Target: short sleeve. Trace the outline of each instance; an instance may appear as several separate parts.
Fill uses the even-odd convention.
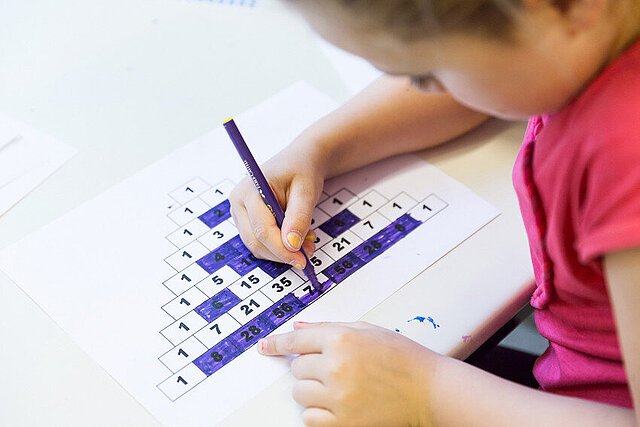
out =
[[[636,117],[634,121],[625,121],[627,114],[623,114],[618,124],[611,124],[605,132],[598,133],[595,137],[600,139],[590,151],[585,169],[581,179],[577,231],[577,251],[582,261],[587,261],[613,251],[640,246],[640,117]]]

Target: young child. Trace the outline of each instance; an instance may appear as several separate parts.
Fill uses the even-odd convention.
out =
[[[542,390],[520,386],[453,359],[441,356],[394,332],[365,323],[296,324],[293,332],[267,337],[257,347],[265,355],[299,354],[290,365],[296,381],[292,397],[305,408],[302,419],[309,425],[595,425],[640,425],[640,112],[640,0],[321,0],[291,0],[317,32],[332,42],[363,57],[388,74],[410,76],[411,86],[406,79],[384,77],[342,107],[309,128],[263,168],[287,214],[281,231],[249,182],[242,182],[231,195],[232,211],[244,242],[257,256],[304,267],[300,247],[310,254],[314,249],[310,218],[325,179],[394,154],[416,150],[442,143],[475,127],[490,115],[506,118],[532,117],[515,165],[513,177],[529,239],[537,287],[531,299],[539,331],[551,343],[533,369]]]

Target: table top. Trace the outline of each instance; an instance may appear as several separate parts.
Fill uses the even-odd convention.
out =
[[[253,8],[184,0],[94,0],[90,2],[5,0],[0,5],[0,110],[80,150],[77,155],[0,219],[0,250],[214,127],[225,118],[242,111],[301,78],[343,103],[349,93],[321,52],[307,26],[276,2],[258,0]],[[511,183],[511,170],[524,130],[524,124],[491,120],[465,137],[419,154],[496,206],[502,214],[362,318],[391,329],[410,312],[446,313],[448,319],[462,319],[435,334],[428,329],[415,339],[437,351],[461,358],[466,357],[526,303],[531,290],[532,274],[526,237]],[[89,357],[16,285],[0,272],[0,340],[4,343],[0,366],[2,376],[0,425],[157,425],[156,421],[105,371]],[[292,379],[287,374],[225,420],[224,425],[263,424],[298,425],[300,409],[290,398]]]

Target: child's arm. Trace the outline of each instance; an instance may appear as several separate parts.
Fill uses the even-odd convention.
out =
[[[424,148],[443,142],[462,134],[486,120],[487,116],[464,107],[445,94],[426,95],[411,87],[407,79],[383,76],[356,97],[307,129],[289,146],[261,167],[285,211],[285,218],[281,231],[247,178],[237,186],[230,198],[233,217],[245,245],[257,256],[304,267],[305,259],[298,250],[309,229],[312,211],[320,195],[325,179],[392,155]],[[308,252],[313,250],[313,243],[307,240],[303,248]]]

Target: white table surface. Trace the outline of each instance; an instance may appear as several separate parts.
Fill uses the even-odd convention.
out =
[[[0,4],[0,110],[79,149],[75,157],[0,219],[0,250],[210,129],[227,117],[240,112],[301,78],[342,103],[348,93],[314,42],[313,37],[301,21],[270,0],[257,0],[258,7],[251,9],[219,5],[200,0],[3,0]],[[461,358],[466,357],[526,303],[531,290],[532,273],[526,239],[511,181],[511,169],[525,126],[492,121],[459,140],[419,154],[502,210],[501,215],[370,312],[363,319],[390,328],[398,327],[412,314],[425,313],[435,318],[456,319],[435,331],[425,326],[413,338],[437,351]],[[73,342],[18,286],[0,272],[0,402],[0,425],[158,425],[149,413]],[[300,425],[300,409],[290,398],[291,378],[287,374],[224,421],[224,425]]]

